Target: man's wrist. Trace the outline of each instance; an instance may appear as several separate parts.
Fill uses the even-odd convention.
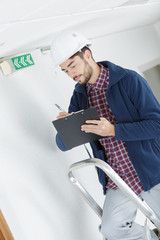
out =
[[[115,136],[115,128],[114,124],[111,124],[110,132],[110,136]]]

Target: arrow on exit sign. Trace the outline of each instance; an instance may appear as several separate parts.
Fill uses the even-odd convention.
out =
[[[32,58],[31,54],[28,54],[20,56],[13,58],[11,58],[11,59],[16,70],[18,70],[29,66],[34,65],[34,62]]]

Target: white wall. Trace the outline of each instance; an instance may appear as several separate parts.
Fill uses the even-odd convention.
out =
[[[120,65],[124,67],[130,68],[140,72],[141,65],[143,65],[154,60],[159,58],[160,56],[160,50],[159,52],[160,44],[160,38],[157,33],[157,30],[155,30],[154,26],[147,26],[142,28],[138,28],[134,30],[130,30],[105,37],[106,38],[101,38],[94,40],[94,46],[95,50],[94,51],[96,58],[97,61],[106,59]]]
[[[58,103],[65,108],[67,108],[69,97],[72,91],[73,83],[69,84],[66,92],[66,87],[61,87],[62,79],[57,79],[51,65],[51,57],[43,56],[39,50],[31,53],[35,62],[35,66],[18,71],[8,77],[4,77],[0,72],[0,107],[1,111],[0,124],[0,164],[1,168],[0,181],[0,205],[6,219],[16,240],[27,240],[44,239],[48,240],[59,239],[84,239],[86,240],[90,238],[95,239],[99,238],[99,234],[97,230],[99,219],[83,201],[68,180],[67,173],[68,169],[72,162],[79,161],[88,158],[83,146],[66,153],[61,152],[57,147],[55,143],[55,131],[52,122],[59,113],[53,103]],[[98,184],[96,171],[92,168],[89,173],[93,183],[91,187],[91,191],[99,192],[98,195],[102,195],[100,185]],[[89,182],[88,174],[81,173],[86,178],[84,182]]]
[[[71,185],[67,178],[67,171],[71,163],[88,158],[83,146],[66,153],[61,152],[56,146],[54,139],[56,133],[51,123],[55,118],[58,112],[54,106],[54,102],[60,104],[63,108],[67,108],[74,83],[58,70],[57,75],[53,69],[52,62],[49,55],[43,55],[38,50],[31,53],[36,65],[22,70],[20,70],[5,78],[0,71],[0,107],[1,111],[0,124],[0,163],[1,167],[0,182],[0,205],[14,236],[16,240],[27,240],[44,239],[48,240],[59,239],[73,240],[88,239],[96,240],[102,238],[97,229],[100,222],[98,218],[86,204],[80,196]],[[160,40],[154,27],[150,26],[94,40],[92,48],[96,60],[107,60],[138,71],[140,66],[155,59],[160,58]],[[103,202],[103,197],[94,168],[77,173],[78,177],[83,180],[101,205]]]
[[[160,39],[160,21],[158,21],[154,26],[158,36],[159,36]]]

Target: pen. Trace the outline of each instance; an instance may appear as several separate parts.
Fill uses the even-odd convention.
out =
[[[58,104],[55,104],[55,105],[60,111],[67,112],[65,110],[61,108]]]

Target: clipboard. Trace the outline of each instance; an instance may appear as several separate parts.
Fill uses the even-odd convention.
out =
[[[70,149],[77,146],[93,141],[100,139],[102,136],[95,134],[91,133],[87,133],[83,131],[81,131],[81,125],[86,124],[85,121],[88,120],[100,120],[100,118],[96,108],[94,107],[83,110],[81,110],[63,118],[56,120],[52,121],[53,124],[60,136],[64,144],[67,149]]]

